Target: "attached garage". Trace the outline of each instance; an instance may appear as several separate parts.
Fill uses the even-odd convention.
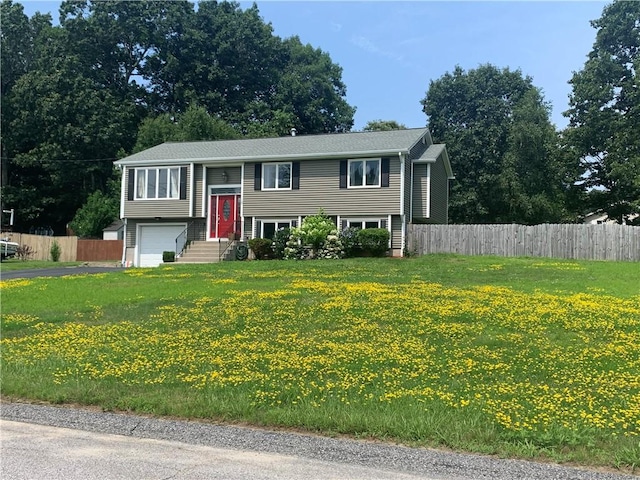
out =
[[[176,245],[176,239],[185,229],[187,224],[139,224],[136,237],[138,240],[138,256],[136,265],[140,267],[154,267],[158,266],[163,262],[163,251],[175,251]]]

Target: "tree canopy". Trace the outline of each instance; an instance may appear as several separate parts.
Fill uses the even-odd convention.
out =
[[[114,159],[167,140],[193,140],[287,135],[293,126],[301,133],[324,133],[350,131],[355,109],[347,103],[341,68],[323,51],[301,43],[298,37],[283,39],[274,35],[271,25],[264,22],[256,5],[244,10],[235,2],[200,1],[197,5],[189,1],[66,0],[60,5],[60,24],[54,27],[51,16],[38,14],[28,18],[21,4],[5,0],[0,5],[1,36],[2,208],[16,208],[16,228],[26,231],[33,227],[51,226],[59,233],[94,191],[107,192]]]
[[[426,96],[421,102],[435,142],[446,143],[452,162],[456,179],[452,185],[450,199],[450,218],[453,223],[517,223],[530,224],[565,220],[565,197],[571,184],[570,169],[560,160],[564,157],[558,153],[558,138],[554,127],[549,120],[550,109],[530,77],[526,77],[518,70],[501,69],[489,64],[467,71],[459,67],[430,83]]]
[[[364,126],[363,131],[384,131],[399,130],[408,129],[405,125],[398,122],[394,120],[383,120],[379,119],[370,121]]]
[[[565,114],[570,119],[567,134],[568,143],[580,158],[585,188],[589,189],[587,209],[606,213],[619,222],[628,221],[634,214],[640,213],[640,83],[638,75],[640,68],[640,2],[616,1],[604,8],[601,18],[590,23],[597,29],[596,40],[582,70],[575,73],[570,81],[572,92],[570,99],[570,108]],[[640,217],[636,220],[640,225]]]

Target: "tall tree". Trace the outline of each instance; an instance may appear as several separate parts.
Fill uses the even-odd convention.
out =
[[[549,119],[549,109],[530,77],[524,77],[519,70],[500,69],[488,64],[466,72],[458,66],[453,71],[430,83],[426,97],[421,101],[435,142],[447,143],[456,179],[452,186],[450,200],[450,218],[453,223],[474,223],[513,222],[529,224],[545,221],[558,221],[564,218],[563,199],[569,183],[566,166],[557,160],[558,138]]]
[[[399,130],[408,129],[405,125],[398,122],[394,120],[383,120],[374,120],[370,121],[364,126],[363,131],[386,131]]]
[[[604,212],[619,222],[627,221],[635,214],[640,213],[640,122],[640,13],[640,2],[616,1],[604,8],[601,18],[590,23],[598,30],[595,43],[582,70],[574,74],[570,82],[573,88],[570,98],[570,109],[565,113],[570,122],[566,133],[569,143],[581,158],[585,187],[589,190],[590,206],[591,210]],[[636,220],[640,225],[640,217]]]

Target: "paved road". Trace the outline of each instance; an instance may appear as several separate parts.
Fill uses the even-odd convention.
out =
[[[52,277],[56,277],[70,275],[89,274],[102,273],[114,271],[123,270],[122,267],[109,267],[87,266],[79,266],[75,267],[66,267],[39,269],[31,269],[8,271],[0,271],[0,279],[5,280],[19,278]]]
[[[1,455],[0,476],[3,480],[42,479],[88,480],[133,479],[262,479],[266,480],[321,479],[360,479],[499,480],[627,480],[635,477],[593,472],[547,464],[497,459],[487,457],[404,447],[372,442],[327,438],[292,433],[100,412],[92,410],[3,402],[0,406],[0,451]]]

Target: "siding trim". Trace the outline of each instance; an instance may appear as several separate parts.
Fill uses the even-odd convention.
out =
[[[193,161],[190,165],[191,174],[190,179],[190,184],[189,207],[189,216],[191,219],[194,215],[194,207],[195,185],[195,167]]]

